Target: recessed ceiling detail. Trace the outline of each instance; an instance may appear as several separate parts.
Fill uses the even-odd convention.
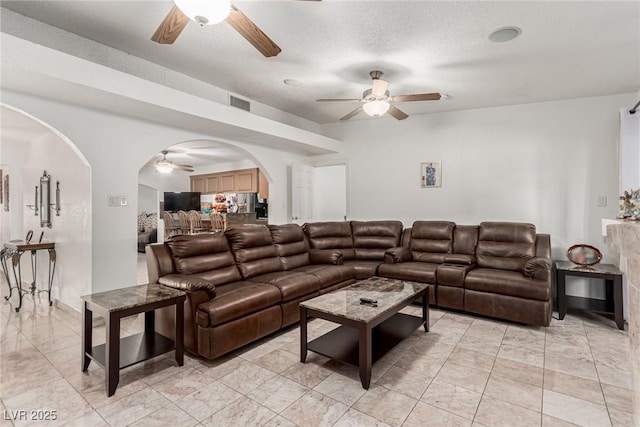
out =
[[[510,41],[518,37],[522,32],[521,28],[515,27],[505,27],[498,29],[493,32],[489,35],[489,40],[495,43],[501,43]]]

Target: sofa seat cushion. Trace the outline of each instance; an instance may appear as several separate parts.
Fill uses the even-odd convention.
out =
[[[298,298],[316,292],[320,289],[320,279],[315,275],[298,272],[275,272],[254,277],[250,280],[254,282],[267,283],[274,286],[280,290],[281,294],[281,298],[283,302]]]
[[[376,275],[379,266],[383,263],[382,259],[379,261],[355,260],[350,260],[344,261],[344,265],[352,267],[356,272],[356,278],[359,280],[366,279]]]
[[[403,280],[418,281],[416,282],[435,284],[436,282],[436,271],[439,264],[422,262],[403,262],[395,264],[382,264],[378,270],[378,275],[385,277]]]
[[[292,271],[310,274],[316,276],[320,281],[320,285],[321,289],[327,288],[336,284],[355,279],[356,277],[356,272],[353,267],[345,265],[310,265],[298,268]]]
[[[550,289],[548,281],[531,279],[525,277],[522,273],[513,271],[484,268],[479,268],[470,271],[467,275],[464,282],[464,288],[484,292],[506,295],[523,298],[544,301],[550,300]]]
[[[240,281],[217,287],[215,298],[198,306],[197,320],[199,325],[203,327],[214,326],[222,324],[251,314],[272,306],[279,305],[282,300],[280,291],[277,287],[268,284]]]

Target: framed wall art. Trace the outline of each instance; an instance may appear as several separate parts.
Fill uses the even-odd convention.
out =
[[[3,181],[3,187],[4,197],[3,201],[4,205],[4,209],[5,211],[9,211],[9,175],[5,175]]]
[[[430,162],[425,162],[421,163],[421,188],[434,188],[442,186],[442,166],[440,161],[432,161]]]

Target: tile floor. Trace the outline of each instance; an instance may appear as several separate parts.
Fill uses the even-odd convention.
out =
[[[16,425],[123,426],[256,426],[475,426],[633,426],[627,334],[616,329],[612,320],[590,315],[568,315],[564,321],[554,320],[549,328],[527,327],[431,309],[431,332],[419,330],[374,365],[371,389],[365,391],[360,385],[357,368],[334,362],[310,352],[305,365],[298,362],[299,340],[298,327],[292,327],[217,360],[207,361],[187,356],[183,367],[178,368],[170,354],[122,371],[116,395],[107,399],[104,388],[104,370],[92,363],[87,374],[80,373],[80,317],[27,296],[19,315],[3,298],[0,304],[0,426]],[[9,420],[21,410],[30,410],[56,411],[57,420],[48,424],[32,420]],[[311,339],[332,329],[335,325],[317,318],[308,324]],[[142,318],[130,318],[123,323],[123,335],[141,330]],[[96,327],[93,338],[104,340],[104,327]],[[411,306],[404,311],[419,316],[419,309]],[[6,283],[0,283],[3,296],[6,292]]]

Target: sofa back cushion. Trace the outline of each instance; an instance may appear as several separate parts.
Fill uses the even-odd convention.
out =
[[[412,252],[413,260],[421,262],[442,263],[446,254],[452,253],[453,249],[453,242],[455,223],[448,221],[417,221],[413,223],[409,245]]]
[[[400,246],[403,228],[401,221],[350,221],[353,241],[355,259],[360,260],[366,260],[383,261],[385,251],[390,248]]]
[[[327,222],[305,223],[303,227],[304,232],[308,239],[309,243],[311,249],[340,249],[343,254],[343,259],[346,260],[354,259],[355,255],[351,230],[349,222],[344,222]]]
[[[479,239],[476,252],[479,267],[516,271],[522,271],[524,265],[527,259],[536,255],[536,250],[535,246],[536,238],[536,230],[534,224],[524,223],[500,222],[481,222],[479,229]]]
[[[249,227],[232,228],[225,231],[225,235],[228,241],[239,270],[245,280],[258,275],[284,270],[280,261],[277,255],[275,246],[273,243],[270,231],[266,226],[253,226]]]
[[[269,225],[268,227],[271,233],[272,239],[284,270],[289,270],[308,265],[310,262],[308,249],[303,230],[301,226],[297,224],[287,224],[285,225]]]
[[[216,285],[220,285],[242,279],[240,273],[236,267],[234,258],[231,252],[226,238],[222,235],[206,234],[199,234],[195,235],[177,235],[166,243],[171,252],[176,271],[181,274],[189,275],[194,274]]]
[[[454,232],[453,249],[453,253],[458,254],[475,255],[478,241],[479,226],[475,225],[456,225]]]

